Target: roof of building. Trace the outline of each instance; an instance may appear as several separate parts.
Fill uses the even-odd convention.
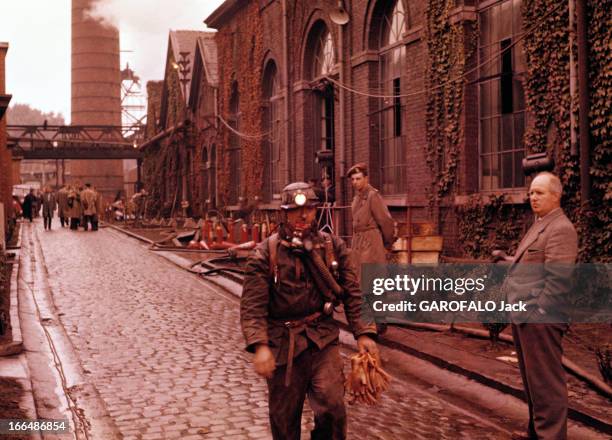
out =
[[[195,31],[191,30],[171,30],[169,34],[169,50],[171,47],[176,63],[180,60],[182,54],[188,62],[187,66],[188,72],[185,76],[187,83],[185,89],[187,95],[183,97],[187,102],[189,95],[190,85],[193,69],[193,64],[197,41],[200,36],[204,36],[212,32]],[[181,86],[181,93],[183,93],[183,89]]]
[[[232,17],[234,13],[238,11],[246,2],[245,0],[226,0],[214,11],[203,21],[208,27],[213,28],[220,28],[226,21]]]
[[[215,37],[216,32],[209,32],[205,35],[201,35],[198,39],[198,46],[202,58],[205,71],[209,84],[215,87],[218,87],[218,70],[217,47]]]

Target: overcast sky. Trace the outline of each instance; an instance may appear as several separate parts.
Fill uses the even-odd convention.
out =
[[[0,42],[9,42],[6,64],[6,93],[13,95],[11,103],[25,103],[47,112],[61,112],[69,123],[70,116],[70,42],[71,0],[0,0]],[[130,67],[142,78],[143,90],[147,80],[162,79],[167,47],[168,31],[180,29],[205,30],[204,19],[221,4],[224,0],[98,0],[92,13],[117,24],[120,29],[121,50],[134,52],[122,52],[121,68],[129,61]]]

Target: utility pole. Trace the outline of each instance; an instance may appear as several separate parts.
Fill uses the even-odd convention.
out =
[[[183,121],[187,120],[188,111],[187,92],[187,84],[189,81],[188,75],[190,72],[190,62],[189,58],[190,52],[186,51],[181,51],[179,54],[179,59],[176,64],[175,67],[178,71],[183,94]],[[188,156],[186,150],[188,146],[183,143],[183,147],[181,152],[183,167],[182,165],[181,188],[181,206],[183,214],[183,218],[187,218],[187,209],[189,205],[187,198],[187,171],[189,166],[188,161]]]

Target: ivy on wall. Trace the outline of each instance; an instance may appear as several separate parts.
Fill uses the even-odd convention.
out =
[[[582,208],[580,197],[580,167],[579,158],[571,154],[570,137],[569,50],[569,21],[568,8],[561,8],[525,39],[525,53],[528,68],[525,87],[527,110],[531,118],[525,138],[527,151],[536,152],[548,149],[549,154],[554,155],[557,163],[556,168],[564,186],[563,207],[577,226],[580,242],[580,260],[585,261],[611,261],[612,215],[610,204],[612,197],[610,161],[612,121],[610,114],[610,98],[612,90],[612,43],[608,27],[609,13],[612,8],[612,0],[589,0],[588,5],[588,22],[590,103],[591,167],[592,192],[588,205]],[[554,0],[524,0],[522,12],[524,23],[534,23],[559,3]],[[554,131],[551,145],[551,127]]]
[[[580,197],[580,165],[578,157],[571,154],[570,137],[569,48],[569,21],[568,8],[561,8],[525,37],[524,46],[527,68],[524,85],[528,123],[525,139],[527,153],[546,151],[555,158],[556,170],[564,186],[563,207],[576,226],[580,239],[580,260],[585,261],[611,261],[612,223],[611,143],[612,121],[610,114],[610,97],[612,93],[612,38],[609,31],[609,12],[612,8],[612,0],[588,0],[588,19],[591,161],[590,173],[592,185],[589,203],[582,207]],[[460,115],[463,96],[461,92],[463,84],[458,82],[434,90],[427,96],[427,161],[434,174],[430,203],[435,204],[448,192],[456,178],[457,150],[461,136],[460,126],[456,124]],[[491,250],[504,244],[516,246],[522,231],[514,226],[527,218],[529,211],[527,205],[521,208],[505,205],[503,196],[486,199],[474,196],[467,205],[457,208],[459,229],[466,254],[474,258],[488,257]],[[434,87],[458,75],[457,69],[464,66],[460,50],[463,44],[471,45],[471,39],[459,28],[449,24],[447,18],[454,4],[454,0],[432,0],[427,11],[427,35],[430,64],[428,68],[428,88]],[[525,30],[530,28],[558,5],[558,0],[523,0],[522,15]],[[579,112],[577,98],[573,111]]]
[[[468,203],[457,207],[458,215],[458,227],[464,252],[467,256],[477,259],[490,259],[492,250],[499,249],[513,253],[523,232],[523,222],[525,218],[525,210],[519,206],[506,203],[505,195],[492,195],[488,196],[474,195],[469,198]]]
[[[429,196],[431,206],[439,203],[440,199],[449,193],[456,180],[459,151],[463,136],[461,120],[463,105],[465,78],[449,81],[451,79],[460,78],[465,72],[466,60],[469,59],[476,47],[476,26],[459,22],[452,25],[449,20],[451,11],[457,6],[455,0],[429,0],[426,14],[426,41],[429,55],[426,76],[427,101],[426,108],[426,161],[433,175]]]
[[[170,216],[174,207],[174,212],[178,212],[180,204],[180,197],[174,197],[179,186],[180,166],[179,156],[185,143],[190,141],[180,132],[160,141],[155,145],[150,146],[143,159],[142,172],[144,186],[150,195],[146,214],[151,217],[161,216],[166,217]],[[173,52],[170,52],[165,76],[166,80],[164,84],[166,88],[167,98],[166,118],[162,127],[167,129],[181,122],[183,118],[183,101],[181,97],[180,83],[177,70],[172,67],[174,60]],[[149,96],[149,103],[158,98],[161,103],[161,89],[158,96]],[[152,137],[155,133],[149,133]]]
[[[220,112],[225,120],[229,120],[229,106],[233,82],[238,83],[240,122],[239,131],[245,133],[263,133],[261,113],[262,105],[263,33],[263,23],[260,13],[258,2],[249,2],[246,6],[235,14],[232,20],[241,26],[226,25],[220,30],[216,38],[219,61],[219,77],[223,79],[220,92]],[[264,166],[263,151],[263,140],[243,137],[240,141],[241,149],[241,176],[243,196],[250,202],[256,196],[262,196]],[[218,156],[220,163],[218,174],[218,186],[220,197],[220,205],[226,205],[229,198],[230,172],[230,163],[227,148],[230,143],[231,131],[222,128],[221,138],[222,144]]]

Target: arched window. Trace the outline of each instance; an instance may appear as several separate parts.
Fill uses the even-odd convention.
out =
[[[313,118],[308,117],[313,137],[312,149],[306,148],[307,153],[311,153],[311,161],[313,172],[311,176],[317,179],[328,177],[334,181],[334,154],[335,138],[334,115],[334,88],[332,84],[325,82],[324,77],[333,75],[336,62],[335,49],[332,35],[323,22],[318,22],[312,29],[308,42],[308,46],[314,49],[306,60],[310,69],[310,79],[318,83],[319,87],[313,92]]]
[[[331,33],[326,29],[322,29],[317,40],[317,46],[315,50],[315,61],[313,75],[314,78],[321,77],[330,74],[334,68],[335,62],[334,47]]]
[[[280,127],[282,102],[281,89],[276,66],[274,62],[270,61],[267,65],[264,74],[263,86],[264,106],[262,115],[264,132],[269,133],[263,144],[264,148],[264,164],[263,197],[264,201],[268,202],[272,200],[273,195],[281,193],[280,161],[281,149],[281,132]]]
[[[241,183],[241,140],[239,136],[233,132],[230,132],[228,149],[230,168],[230,173],[229,204],[238,204],[238,199],[242,193]],[[238,85],[235,81],[232,85],[229,107],[229,125],[236,131],[240,131],[240,123],[239,96]]]
[[[379,154],[381,169],[381,189],[384,194],[399,194],[405,192],[407,185],[407,156],[405,136],[405,100],[398,96],[389,98],[380,99],[379,120]],[[381,11],[379,43],[379,67],[380,89],[383,95],[391,96],[405,94],[407,88],[402,75],[405,71],[406,57],[406,48],[403,42],[403,36],[407,28],[406,14],[402,0],[397,0]]]

